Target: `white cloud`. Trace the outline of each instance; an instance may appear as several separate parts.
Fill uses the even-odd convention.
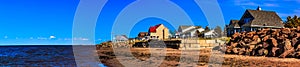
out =
[[[73,38],[73,40],[80,40],[85,41],[90,40],[88,38],[84,38],[81,37],[77,38]]]
[[[263,7],[264,6],[271,7],[279,7],[279,5],[277,4],[268,3],[264,3]]]
[[[259,6],[259,4],[252,2],[244,2],[246,3],[241,3],[238,5],[249,6]]]
[[[64,40],[73,40],[70,38],[64,38]]]
[[[86,38],[82,39],[80,40],[90,40]]]
[[[41,37],[37,37],[38,40],[47,40],[49,38]]]
[[[73,39],[71,38],[65,38],[60,40],[63,40],[68,41],[73,40],[86,41],[90,40],[91,39],[80,37],[74,37]]]
[[[246,5],[248,6],[259,5],[255,3],[250,1],[244,0],[240,1],[242,0],[235,0],[234,3],[236,5],[242,5],[246,6]]]
[[[50,36],[49,39],[53,39],[57,37],[54,36]]]

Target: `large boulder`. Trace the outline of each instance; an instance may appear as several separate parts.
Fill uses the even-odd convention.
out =
[[[285,40],[284,50],[289,50],[293,49],[291,41],[288,39]]]
[[[287,34],[291,33],[291,30],[288,28],[285,28],[281,29],[281,31],[282,34]]]

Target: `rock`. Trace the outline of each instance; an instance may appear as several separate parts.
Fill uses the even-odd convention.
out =
[[[258,55],[259,56],[263,56],[268,54],[268,51],[265,49],[262,49],[258,50],[257,56]]]
[[[255,32],[248,32],[250,33],[246,33],[246,37],[251,38],[257,33]]]
[[[297,26],[297,27],[296,31],[300,31],[300,26]]]
[[[234,54],[238,54],[240,49],[241,48],[233,48],[232,51]]]
[[[230,40],[226,45],[226,47],[223,51],[226,49],[226,53],[229,53],[241,55],[246,55],[269,56],[273,56],[285,58],[286,57],[291,57],[289,56],[300,58],[300,34],[300,26],[296,27],[298,28],[288,28],[276,29],[272,29],[268,28],[256,31],[250,32],[246,32],[236,33],[233,35],[232,36]]]
[[[294,57],[297,58],[299,58],[300,60],[300,51],[299,51],[297,52],[296,52]]]
[[[291,42],[289,39],[287,39],[286,38],[285,43],[284,47],[285,45],[284,49],[286,50],[290,50],[293,49]]]
[[[233,48],[234,48],[239,44],[237,43],[231,42],[231,43],[230,47]]]
[[[276,51],[280,49],[281,48],[273,47],[271,53],[272,51],[271,56],[276,56]]]
[[[282,34],[287,34],[291,33],[291,30],[288,28],[283,28],[281,31]]]
[[[292,45],[293,47],[297,44],[298,40],[297,38],[292,38]]]
[[[294,49],[289,49],[291,50],[287,50],[278,57],[283,58],[284,58],[289,55],[293,53],[291,52],[294,52]]]
[[[240,50],[239,48],[238,55],[240,55],[244,54],[246,50],[244,48],[241,48]]]
[[[263,37],[262,41],[266,41],[271,37],[268,35],[264,37]]]
[[[276,39],[274,38],[270,38],[272,42],[273,47],[277,47],[278,44]]]

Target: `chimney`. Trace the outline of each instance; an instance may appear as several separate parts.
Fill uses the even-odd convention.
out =
[[[256,10],[260,11],[261,9],[259,5],[258,8]]]

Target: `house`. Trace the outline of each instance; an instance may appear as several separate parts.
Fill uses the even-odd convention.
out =
[[[204,33],[204,38],[214,38],[218,36],[218,33],[215,32],[215,30],[211,30],[209,31]]]
[[[195,26],[187,25],[181,25],[180,27],[179,25],[178,32],[185,32],[192,29],[197,28]]]
[[[199,27],[193,26],[179,26],[178,30],[178,34],[176,34],[180,37],[178,38],[189,38],[198,37],[198,35],[199,33],[204,31],[205,29]]]
[[[152,26],[150,27],[148,32],[150,39],[158,39],[163,40],[164,39],[168,39],[170,34],[169,31],[169,29],[162,24],[157,24],[159,25]]]
[[[239,21],[240,20],[231,20],[229,25],[226,26],[227,36],[229,36],[235,33],[236,32],[241,32],[242,30],[239,24],[238,25]]]
[[[139,33],[137,38],[139,39],[137,40],[144,40],[149,38],[147,38],[148,36],[148,32],[141,32]]]
[[[126,42],[130,39],[125,35],[116,35],[115,37],[115,41],[118,42]]]
[[[240,20],[231,20],[229,25],[226,26],[227,36],[230,36],[236,32],[246,31],[246,32],[259,30],[265,28],[277,29],[284,28],[284,26],[283,22],[279,16],[278,16],[276,12],[272,11],[268,11],[262,10],[261,9],[259,6],[256,10],[248,9],[246,10]]]

